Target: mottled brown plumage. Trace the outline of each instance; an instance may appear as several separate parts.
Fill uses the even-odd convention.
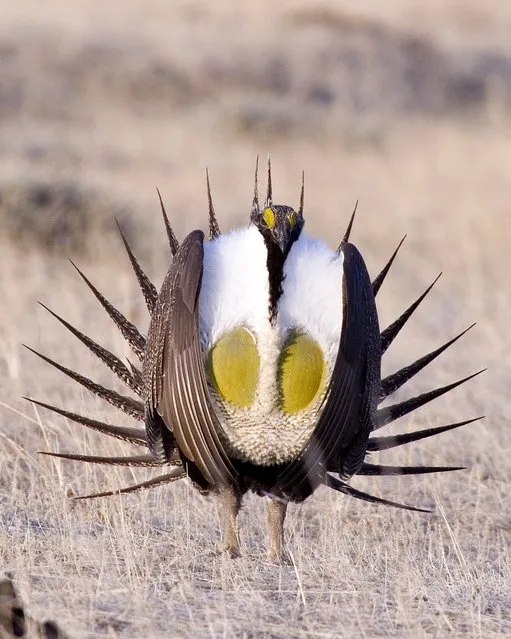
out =
[[[202,231],[195,231],[186,238],[177,253],[163,284],[150,325],[147,347],[148,358],[144,364],[144,387],[145,417],[149,447],[156,457],[165,459],[169,456],[163,441],[165,432],[172,424],[172,434],[187,464],[194,462],[208,483],[214,486],[223,486],[232,476],[231,466],[219,439],[220,424],[211,404],[199,334],[198,297],[202,271],[203,245],[204,237]]]

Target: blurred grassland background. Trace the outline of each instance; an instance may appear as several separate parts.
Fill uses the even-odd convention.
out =
[[[0,4],[0,569],[12,573],[32,615],[56,618],[73,637],[244,637],[511,636],[511,427],[510,371],[511,129],[511,5],[498,0],[369,1],[313,0],[270,2],[127,0],[108,3],[20,0]],[[437,425],[485,414],[485,421],[380,457],[384,463],[466,464],[468,470],[440,477],[355,479],[357,488],[435,509],[432,515],[404,513],[360,503],[321,490],[302,506],[291,507],[287,533],[294,566],[274,567],[259,556],[264,547],[263,500],[250,496],[241,517],[246,556],[235,562],[211,552],[219,540],[216,505],[183,485],[127,497],[76,503],[65,496],[141,481],[145,472],[87,467],[40,458],[38,450],[56,449],[94,454],[120,454],[126,447],[91,434],[20,399],[23,394],[119,424],[124,419],[21,348],[23,342],[110,386],[112,377],[36,303],[41,300],[104,345],[128,358],[128,350],[66,259],[73,258],[103,293],[145,330],[148,320],[115,226],[116,217],[148,272],[159,287],[169,262],[155,188],[160,189],[178,237],[206,223],[205,166],[209,167],[216,211],[223,230],[246,222],[251,202],[255,156],[272,156],[275,200],[297,206],[301,171],[306,171],[306,229],[336,247],[357,199],[359,207],[353,238],[375,275],[405,233],[409,237],[378,299],[382,325],[386,325],[443,270],[443,277],[385,358],[385,373],[405,364],[477,321],[471,332],[399,395],[404,398],[488,366],[487,373],[397,424],[399,430]]]

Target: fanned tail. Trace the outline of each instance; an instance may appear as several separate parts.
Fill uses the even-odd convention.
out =
[[[480,371],[455,382],[383,408],[377,409],[373,416],[373,431],[382,427],[410,413],[468,381],[484,371]],[[457,341],[475,325],[473,324],[452,339],[408,365],[389,375],[381,381],[379,403],[398,390]],[[478,417],[437,427],[419,430],[413,432],[381,437],[370,436],[366,449],[367,453],[393,448],[438,435],[474,422],[482,418]],[[462,470],[462,466],[390,466],[364,461],[356,474],[368,476],[399,475],[413,475]],[[389,326],[381,334],[381,354],[385,353],[403,327],[437,281],[441,273],[426,290]],[[397,507],[402,507],[413,510],[421,510],[380,499],[353,489],[344,482],[329,475],[326,484],[334,489],[357,498]],[[372,283],[373,295],[377,295],[387,275],[406,236],[401,241],[384,267]]]

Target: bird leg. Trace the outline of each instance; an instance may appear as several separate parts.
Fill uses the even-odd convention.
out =
[[[241,495],[233,486],[221,489],[220,496],[222,506],[224,525],[224,537],[223,542],[220,547],[222,551],[227,552],[232,558],[241,556],[240,546],[238,532],[238,516],[241,505]]]
[[[270,498],[267,511],[267,523],[269,539],[267,555],[269,560],[279,563],[286,562],[286,554],[284,548],[284,537],[283,526],[286,514],[288,503],[281,499]]]

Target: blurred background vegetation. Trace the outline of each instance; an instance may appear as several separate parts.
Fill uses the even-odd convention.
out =
[[[23,0],[0,7],[0,211],[3,236],[21,247],[75,254],[92,249],[114,227],[114,215],[137,237],[138,248],[150,255],[160,236],[155,186],[161,190],[178,231],[184,233],[205,216],[204,167],[209,166],[219,217],[229,223],[244,221],[249,210],[255,154],[274,158],[277,199],[296,201],[301,169],[306,171],[309,215],[321,232],[339,231],[357,198],[369,227],[373,217],[408,218],[425,226],[440,219],[507,214],[511,170],[511,38],[511,6],[495,0],[489,2],[449,0],[424,3],[397,0],[353,3],[342,0],[269,2],[129,0],[110,2],[48,0],[43,7],[34,0]],[[411,230],[411,225],[403,224],[397,233]]]

